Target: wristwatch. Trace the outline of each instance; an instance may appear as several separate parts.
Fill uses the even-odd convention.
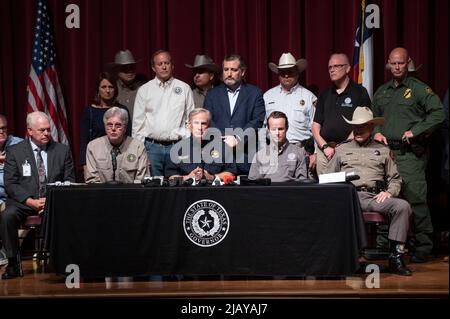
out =
[[[321,150],[324,151],[328,146],[329,148],[329,145],[325,143],[325,144],[322,145]]]

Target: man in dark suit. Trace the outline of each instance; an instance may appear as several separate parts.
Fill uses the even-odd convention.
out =
[[[0,234],[8,259],[8,265],[1,279],[10,279],[21,275],[20,259],[18,255],[19,248],[18,229],[23,221],[30,215],[40,214],[44,211],[46,192],[46,184],[58,181],[67,181],[74,182],[74,176],[73,163],[69,147],[51,140],[51,136],[49,119],[45,113],[39,112],[34,112],[27,115],[27,130],[29,138],[11,147],[6,154],[5,171],[5,186],[8,197],[5,211],[0,214]]]
[[[265,115],[265,106],[261,90],[255,86],[245,83],[243,79],[246,69],[246,64],[243,58],[236,54],[232,54],[225,57],[222,65],[223,69],[223,83],[209,91],[205,99],[204,107],[211,112],[212,120],[212,127],[218,128],[222,132],[224,141],[231,147],[235,149],[235,158],[240,175],[241,174],[247,175],[250,168],[249,158],[251,159],[256,152],[257,129],[262,127]]]

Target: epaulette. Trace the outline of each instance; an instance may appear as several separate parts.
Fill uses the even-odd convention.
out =
[[[343,141],[340,143],[335,146],[338,147],[342,145],[350,142],[354,140],[352,139],[348,139],[344,141]]]
[[[385,144],[381,141],[379,141],[374,139],[372,140],[379,144],[389,148],[389,146]]]

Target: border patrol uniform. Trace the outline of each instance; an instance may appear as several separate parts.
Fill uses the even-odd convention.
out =
[[[445,118],[442,105],[438,97],[426,84],[411,76],[407,76],[396,88],[393,79],[381,86],[374,95],[373,106],[374,116],[381,116],[385,118],[384,126],[375,128],[375,132],[381,132],[388,140],[389,144],[395,155],[399,171],[404,181],[404,198],[411,204],[413,213],[416,255],[424,258],[432,251],[432,242],[431,235],[433,231],[430,213],[427,204],[427,186],[425,172],[427,166],[426,137],[442,123]],[[414,138],[410,140],[411,144],[403,144],[401,140],[404,132],[409,130],[413,132]]]
[[[336,148],[336,152],[329,164],[328,172],[335,172],[339,171],[352,172],[360,176],[360,179],[352,181],[357,189],[362,211],[374,211],[389,215],[390,222],[388,239],[403,243],[406,242],[407,234],[409,226],[409,218],[411,214],[411,208],[408,202],[400,198],[396,198],[400,193],[402,181],[397,169],[397,167],[391,155],[390,149],[385,145],[369,138],[365,144],[361,145],[353,140],[345,141]],[[388,191],[392,196],[381,203],[377,203],[373,197],[381,191]],[[378,185],[386,184],[386,190]]]

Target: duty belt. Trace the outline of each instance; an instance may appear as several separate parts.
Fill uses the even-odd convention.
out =
[[[359,191],[373,193],[377,194],[379,193],[379,189],[376,187],[370,187],[360,186],[355,188],[357,189],[355,190]]]
[[[403,147],[404,143],[402,140],[395,140],[389,139],[388,142],[389,147],[393,150],[399,150]]]

